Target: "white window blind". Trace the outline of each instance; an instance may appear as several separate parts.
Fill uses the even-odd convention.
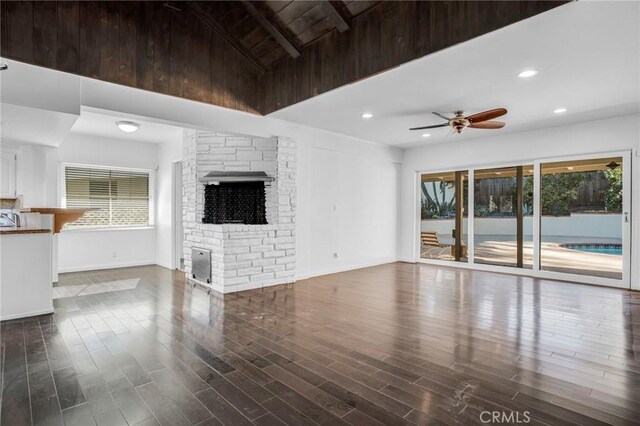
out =
[[[89,165],[63,164],[60,171],[60,180],[61,206],[65,208],[86,208],[93,209],[75,222],[67,224],[65,228],[74,229],[97,228],[133,227],[150,226],[154,224],[154,200],[155,174],[153,170],[115,168]]]

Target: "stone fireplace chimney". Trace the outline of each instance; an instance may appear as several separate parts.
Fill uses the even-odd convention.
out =
[[[197,280],[201,284],[223,293],[293,282],[295,275],[295,239],[296,151],[295,142],[286,138],[257,138],[223,135],[193,130],[185,130],[184,139],[183,184],[183,213],[185,269],[188,278],[192,279],[192,248],[211,251],[211,283]]]

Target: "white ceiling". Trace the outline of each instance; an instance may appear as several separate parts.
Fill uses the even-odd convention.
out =
[[[4,63],[9,65],[8,69],[0,72],[0,141],[4,145],[28,143],[52,146],[58,146],[67,134],[80,114],[80,77],[64,73],[49,72],[44,68],[24,64],[4,59],[0,59]]]
[[[80,116],[71,129],[71,133],[114,139],[125,140],[133,140],[141,142],[154,143],[173,143],[182,140],[183,127],[180,127],[142,120],[138,118],[104,111],[100,112],[87,108],[82,108]],[[141,125],[135,133],[127,133],[120,130],[115,123],[120,120],[137,122]]]
[[[0,139],[4,146],[27,143],[58,147],[70,133],[112,139],[127,140],[152,143],[174,143],[182,138],[182,127],[160,123],[148,118],[140,117],[94,108],[82,106],[81,96],[87,79],[82,77],[6,59],[0,59],[10,67],[0,73]],[[139,130],[134,133],[125,133],[118,129],[115,122],[119,120],[135,121],[141,124]]]
[[[0,141],[3,146],[26,143],[53,146],[59,146],[74,124],[78,116],[74,114],[70,114],[46,109],[41,109],[3,103],[0,107]]]
[[[282,119],[385,144],[409,147],[454,140],[475,138],[635,113],[640,110],[640,2],[572,2],[532,18],[425,57],[378,75],[318,96],[269,115]],[[430,111],[447,112],[462,110],[469,114],[503,106],[510,112],[502,118],[508,125],[502,130],[467,129],[462,135],[449,135],[448,127],[425,131],[408,131],[410,127],[438,124],[443,121],[432,115]],[[539,69],[539,74],[528,80],[519,79],[516,73],[529,68]],[[557,116],[552,111],[560,106],[568,109],[566,113]],[[372,112],[374,117],[368,120],[360,118],[363,112]],[[433,136],[426,138],[420,136],[427,131]]]

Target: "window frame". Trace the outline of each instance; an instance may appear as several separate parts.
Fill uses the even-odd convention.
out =
[[[71,228],[63,227],[62,232],[81,232],[131,230],[154,229],[156,221],[156,210],[155,206],[156,202],[156,169],[115,166],[84,163],[60,162],[58,169],[58,203],[61,208],[66,208],[67,199],[66,194],[66,171],[67,167],[73,167],[124,172],[148,173],[149,197],[148,203],[149,205],[149,215],[148,224],[144,225],[138,225],[88,226]]]

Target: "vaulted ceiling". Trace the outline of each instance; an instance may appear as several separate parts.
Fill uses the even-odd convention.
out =
[[[209,2],[203,1],[186,2],[187,7],[202,19],[226,33],[232,38],[231,42],[238,44],[249,60],[254,61],[266,69],[285,56],[298,57],[306,46],[334,30],[341,32],[348,31],[352,20],[380,2],[375,1],[291,1],[268,0],[264,1]],[[180,7],[176,2],[169,6]]]
[[[2,34],[0,48],[3,57],[115,83],[259,114],[266,114],[423,56],[522,20],[560,5],[567,1],[277,1],[272,0],[250,1],[4,1],[0,2]]]

